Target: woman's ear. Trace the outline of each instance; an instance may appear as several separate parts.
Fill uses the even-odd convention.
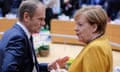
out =
[[[97,24],[93,24],[92,26],[93,28],[92,32],[95,33],[97,30]]]

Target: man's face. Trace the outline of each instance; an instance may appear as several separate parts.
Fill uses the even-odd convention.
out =
[[[28,29],[30,32],[31,33],[39,33],[42,26],[43,27],[45,24],[45,8],[43,8],[39,6],[38,7],[35,12],[34,16],[29,20]]]

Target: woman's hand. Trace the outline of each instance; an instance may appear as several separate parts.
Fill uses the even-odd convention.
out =
[[[66,63],[69,59],[68,55],[67,57],[66,55],[65,57],[58,59],[48,65],[48,69],[50,70],[55,69],[56,70],[58,66],[57,66],[58,64],[60,68],[64,68],[66,64]]]

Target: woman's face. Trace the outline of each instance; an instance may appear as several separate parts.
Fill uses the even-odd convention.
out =
[[[75,26],[76,35],[77,35],[79,41],[81,41],[85,43],[87,43],[91,40],[93,35],[94,29],[93,25],[90,25],[87,20],[85,16],[86,15],[80,15],[75,21],[76,25]]]

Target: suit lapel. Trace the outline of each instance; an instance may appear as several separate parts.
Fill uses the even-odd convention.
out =
[[[39,69],[37,60],[34,49],[33,43],[34,42],[29,39],[28,38],[24,31],[19,25],[15,24],[13,27],[13,28],[17,28],[24,36],[27,42],[28,44],[29,42],[29,49],[31,58],[34,59],[34,63],[37,70],[37,72],[39,72]]]
[[[30,44],[31,48],[30,46],[31,50],[33,59],[33,61],[35,64],[35,66],[37,70],[37,72],[39,72],[39,68],[36,56],[34,49],[33,42],[33,40],[32,35],[29,40],[30,42]]]

